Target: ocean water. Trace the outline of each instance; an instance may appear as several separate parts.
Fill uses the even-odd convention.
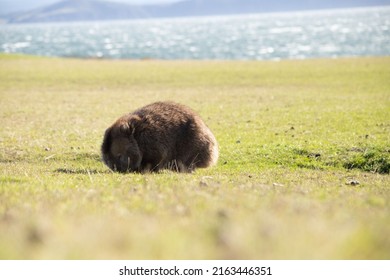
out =
[[[390,7],[379,7],[375,8],[366,8],[288,13],[262,14],[186,18],[99,22],[16,25],[0,25],[0,53],[20,53],[47,56],[91,58],[126,59],[214,59],[255,60],[299,59],[325,57],[379,56],[390,56]]]

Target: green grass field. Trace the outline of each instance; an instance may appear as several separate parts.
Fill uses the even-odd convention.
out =
[[[0,54],[0,259],[390,259],[390,57],[267,62],[177,61],[110,61],[43,58]],[[178,174],[166,171],[156,174],[118,174],[110,172],[100,159],[100,146],[105,129],[120,116],[139,107],[158,100],[171,100],[186,104],[198,112],[215,134],[220,146],[220,158],[217,166],[190,174]]]

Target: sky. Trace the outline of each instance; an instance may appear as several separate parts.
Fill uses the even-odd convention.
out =
[[[52,4],[62,0],[0,0],[0,14],[6,14],[11,12],[20,11],[24,11]],[[107,0],[105,1],[117,2],[121,2],[131,4],[148,4],[176,2],[180,0]]]

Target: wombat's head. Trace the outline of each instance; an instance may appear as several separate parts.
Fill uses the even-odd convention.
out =
[[[120,119],[106,130],[105,133],[103,143],[101,147],[103,161],[108,167],[114,171],[121,172],[126,172],[139,171],[142,158],[137,142],[134,136],[135,127],[133,122],[125,119]]]

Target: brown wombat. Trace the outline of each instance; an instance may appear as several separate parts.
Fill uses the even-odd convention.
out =
[[[162,169],[169,169],[180,172],[191,172],[196,168],[204,168],[216,164],[218,157],[218,145],[214,136],[199,116],[186,106],[171,102],[157,102],[141,108],[120,118],[110,127],[105,132],[103,143],[101,148],[103,161],[110,168],[115,171],[122,172],[146,172],[151,171],[156,172]]]

